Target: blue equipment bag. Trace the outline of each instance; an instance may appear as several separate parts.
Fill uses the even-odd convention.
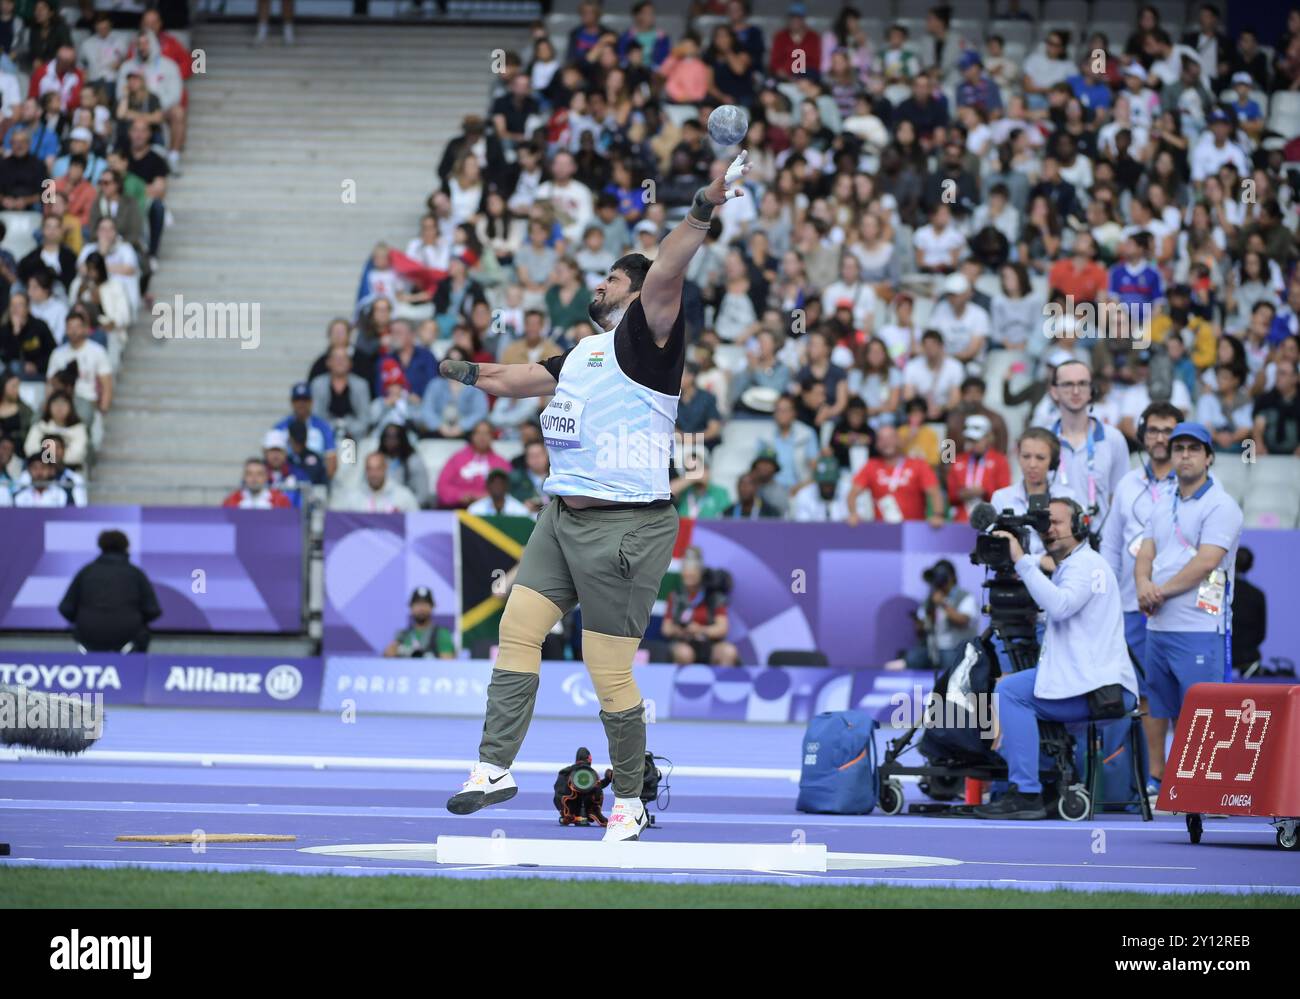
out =
[[[841,814],[866,814],[873,810],[878,800],[879,784],[874,734],[879,724],[870,713],[860,710],[821,713],[810,720],[803,741],[803,762],[796,809],[803,812]]]

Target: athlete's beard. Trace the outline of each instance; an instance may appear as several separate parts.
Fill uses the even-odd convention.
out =
[[[626,302],[613,302],[606,296],[593,299],[588,308],[589,317],[599,327],[607,332],[616,327],[625,310]]]

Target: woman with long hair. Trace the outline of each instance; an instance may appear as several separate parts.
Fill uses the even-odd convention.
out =
[[[428,472],[423,461],[413,447],[406,426],[395,422],[385,424],[380,434],[378,451],[386,459],[389,478],[408,488],[414,495],[422,507],[429,501],[430,486]]]
[[[879,336],[871,336],[863,349],[861,362],[848,371],[847,386],[851,396],[859,397],[866,402],[868,420],[874,423],[879,415],[896,413],[900,405],[903,382],[901,370],[891,357],[886,343]]]
[[[477,221],[475,229],[478,240],[484,246],[490,248],[498,263],[507,268],[512,264],[515,253],[523,243],[526,225],[523,220],[514,216],[509,212],[506,200],[499,191],[492,189],[487,193],[484,203],[484,211]]]
[[[0,438],[10,438],[18,446],[25,441],[28,431],[34,421],[34,413],[21,398],[20,391],[22,380],[18,374],[0,369]]]
[[[86,463],[89,447],[88,427],[80,418],[69,392],[57,389],[47,397],[40,420],[33,423],[28,431],[24,447],[27,454],[40,451],[40,443],[43,437],[50,434],[57,434],[65,441],[64,464],[77,469]]]
[[[1062,227],[1055,207],[1046,194],[1039,193],[1031,198],[1025,224],[1022,230],[1019,246],[1019,259],[1040,274],[1045,274],[1060,253]]]
[[[480,210],[484,194],[484,184],[481,165],[472,150],[467,149],[456,160],[446,182],[446,189],[451,201],[451,218],[454,224],[474,220]]]

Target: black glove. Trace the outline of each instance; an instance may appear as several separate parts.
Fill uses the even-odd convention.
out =
[[[439,374],[446,379],[458,381],[466,385],[473,386],[477,381],[479,370],[479,365],[475,363],[452,359],[444,359],[439,366]]]

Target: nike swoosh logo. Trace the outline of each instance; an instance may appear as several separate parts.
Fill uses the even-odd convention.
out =
[[[504,779],[508,774],[503,774],[496,778],[489,777],[488,782],[493,785],[494,785]]]

